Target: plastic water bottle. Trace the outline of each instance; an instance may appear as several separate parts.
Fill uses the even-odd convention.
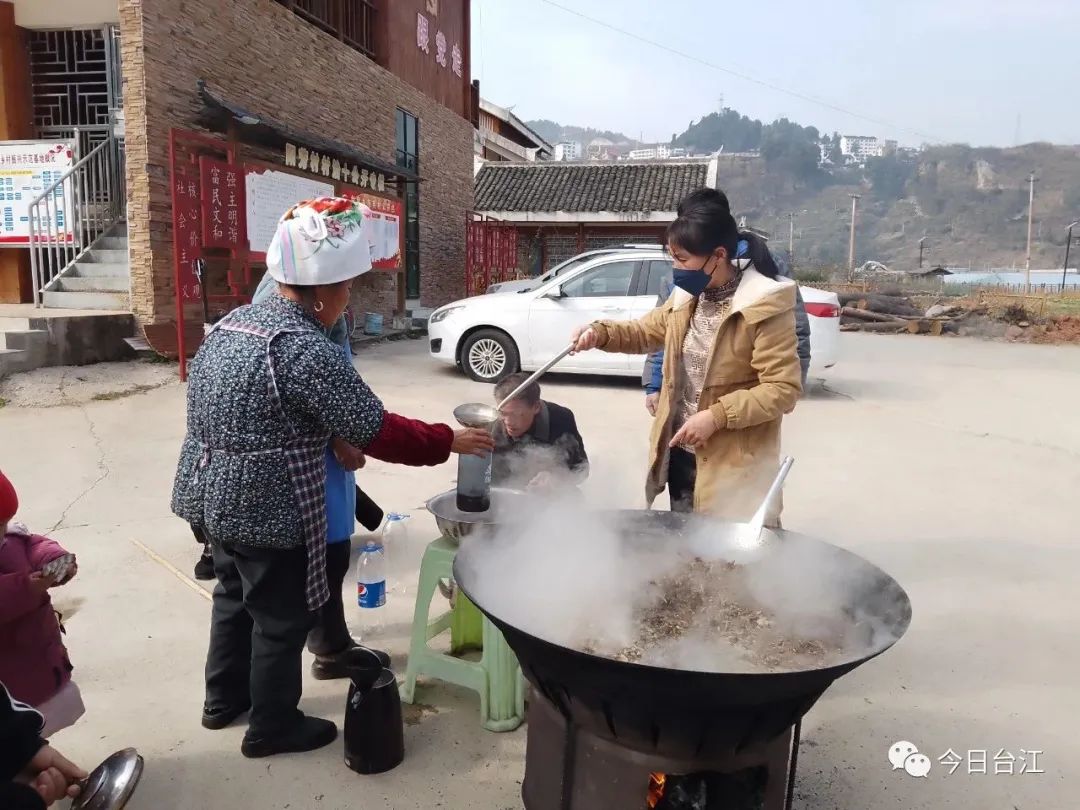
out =
[[[396,583],[396,591],[404,595],[406,591],[405,563],[409,550],[408,529],[406,523],[410,516],[406,514],[396,513],[388,513],[381,532],[381,540],[386,561],[386,570],[393,573]],[[390,590],[392,586],[388,585],[386,589]]]
[[[386,601],[386,561],[383,547],[376,539],[369,539],[361,550],[357,570],[357,601],[360,608],[370,612],[365,614],[366,619],[365,624],[369,627],[379,627],[383,622],[386,610],[381,610]]]

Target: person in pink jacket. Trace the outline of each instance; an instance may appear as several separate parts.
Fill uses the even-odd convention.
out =
[[[9,480],[0,471],[0,629],[0,678],[15,699],[36,707],[45,718],[43,738],[74,723],[84,710],[79,690],[71,679],[72,666],[61,637],[62,629],[50,600],[49,589],[69,582],[78,569],[74,557],[55,541],[29,532],[24,526],[11,522],[18,508],[17,494]]]

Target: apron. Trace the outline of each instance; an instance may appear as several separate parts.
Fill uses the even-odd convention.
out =
[[[207,337],[218,330],[248,334],[265,339],[265,358],[268,374],[268,390],[271,408],[290,433],[290,437],[281,448],[286,460],[291,487],[300,512],[302,534],[307,553],[306,599],[309,610],[315,611],[328,601],[330,594],[326,576],[326,557],[327,523],[325,505],[326,464],[324,455],[331,436],[327,434],[313,436],[300,434],[285,413],[280,398],[270,349],[274,339],[283,334],[317,333],[315,329],[295,328],[283,328],[272,331],[249,325],[233,323],[231,317],[220,321],[212,328]],[[206,441],[206,437],[202,437],[203,449],[206,454],[212,449]]]

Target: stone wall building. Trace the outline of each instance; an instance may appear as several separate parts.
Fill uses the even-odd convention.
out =
[[[404,207],[404,252],[399,270],[372,271],[354,287],[360,310],[392,315],[410,305],[434,307],[463,295],[466,217],[473,204],[473,142],[478,93],[470,79],[470,0],[337,0],[332,4],[297,0],[31,0],[0,0],[0,12],[15,11],[0,17],[0,41],[25,48],[21,77],[5,69],[5,98],[17,94],[8,84],[30,85],[28,103],[19,108],[8,102],[0,107],[3,118],[29,116],[19,127],[0,120],[0,131],[27,137],[71,137],[59,126],[112,129],[123,148],[129,292],[123,302],[141,324],[165,324],[176,317],[170,134],[173,128],[212,135],[233,149],[237,160],[257,159],[292,173],[278,139],[303,148],[306,140],[333,145],[335,159],[386,176],[386,193],[398,196]],[[50,48],[74,48],[71,19],[108,53],[100,66],[107,73],[108,101],[95,105],[68,104],[51,130],[41,124],[57,77],[46,76]],[[70,75],[59,91],[74,101],[95,91]],[[201,318],[201,305],[189,303],[187,317]]]

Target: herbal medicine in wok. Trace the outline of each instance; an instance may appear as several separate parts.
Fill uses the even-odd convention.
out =
[[[737,544],[737,525],[695,515],[649,511],[596,512],[560,501],[511,526],[498,527],[491,537],[469,538],[456,563],[458,583],[480,608],[501,622],[551,644],[619,662],[697,673],[767,675],[851,665],[886,649],[904,632],[910,619],[910,602],[893,580],[870,563],[828,543],[785,532],[750,550]]]
[[[827,665],[843,651],[845,630],[839,617],[829,633],[825,628],[809,637],[791,631],[769,610],[756,603],[739,574],[739,566],[725,561],[708,561],[695,557],[684,562],[676,571],[650,582],[646,598],[635,609],[636,637],[631,644],[615,650],[587,639],[582,646],[584,651],[627,662],[694,670],[722,670],[728,672],[769,672],[810,669]]]

